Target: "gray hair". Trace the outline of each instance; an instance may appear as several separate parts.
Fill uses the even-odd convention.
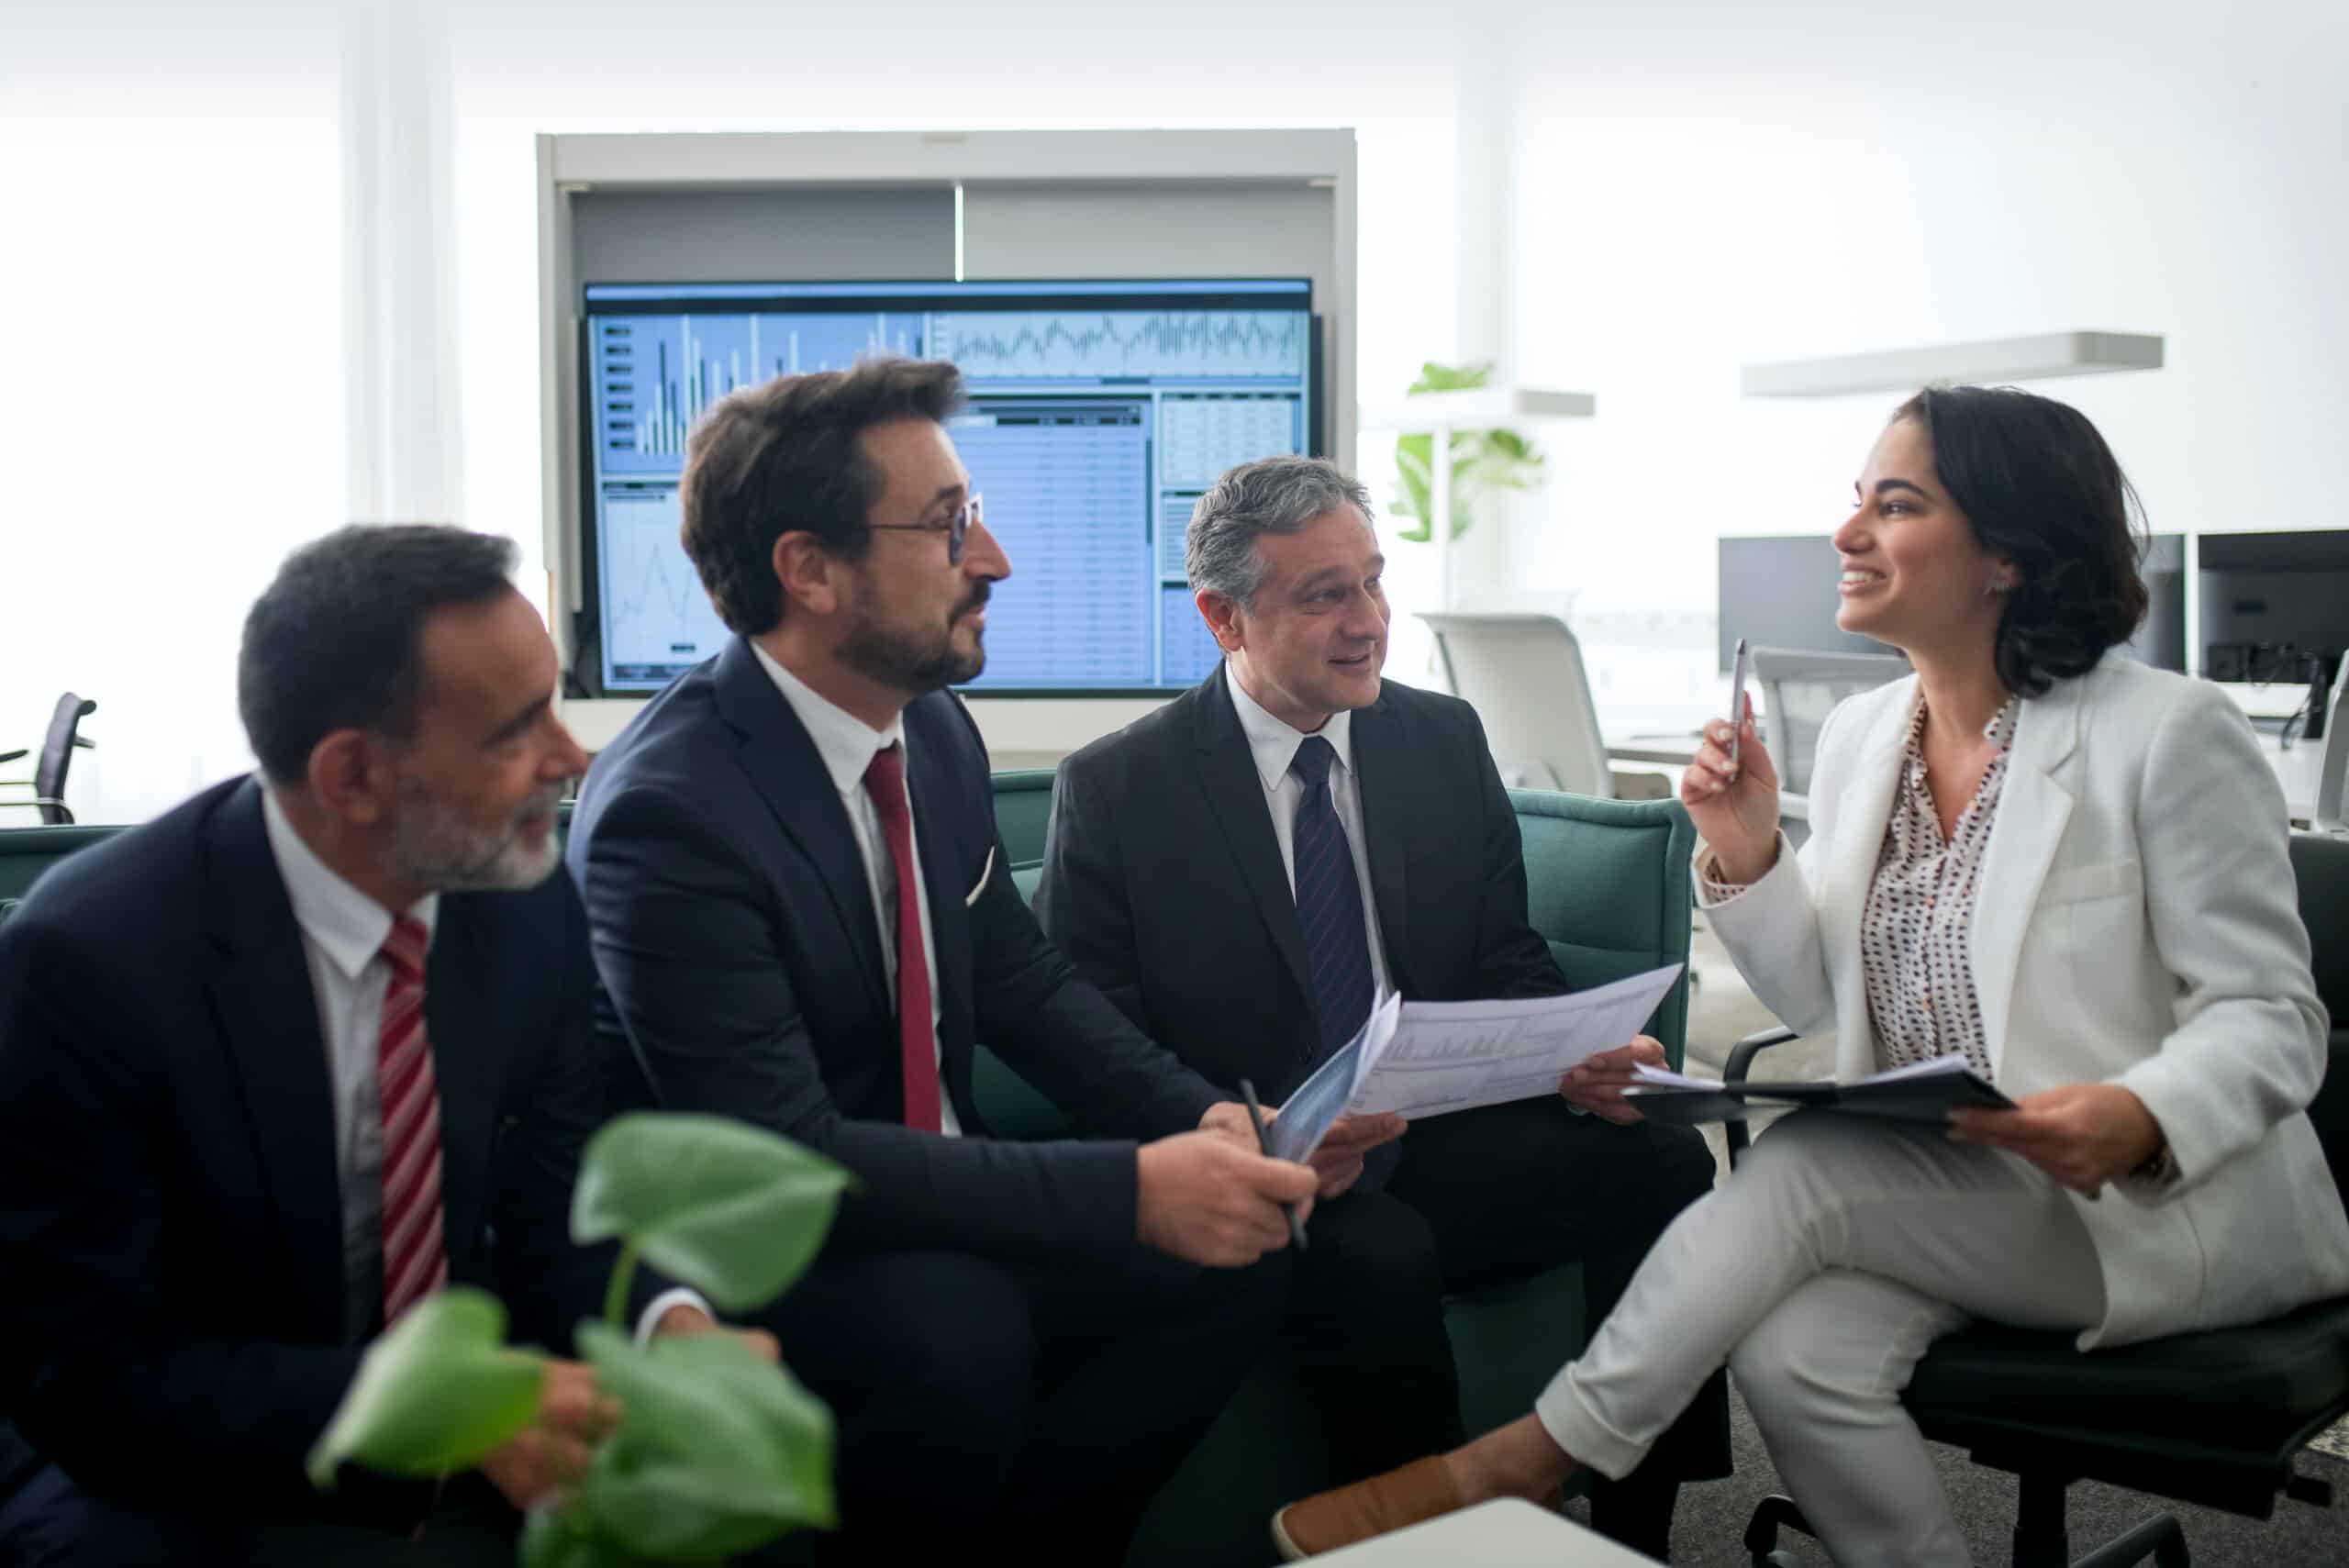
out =
[[[1186,562],[1189,585],[1194,592],[1214,592],[1248,609],[1263,583],[1266,566],[1255,541],[1264,534],[1292,535],[1320,516],[1351,505],[1369,523],[1374,514],[1367,488],[1328,460],[1286,455],[1248,462],[1228,470],[1197,503],[1186,534]]]

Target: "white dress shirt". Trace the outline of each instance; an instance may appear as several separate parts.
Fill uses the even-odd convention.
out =
[[[1285,870],[1295,897],[1295,822],[1306,787],[1288,769],[1306,734],[1268,712],[1244,690],[1235,672],[1227,665],[1225,681],[1259,773]],[[1331,802],[1349,845],[1364,909],[1375,996],[1384,996],[1390,988],[1374,891],[1370,878],[1360,793],[1351,751],[1351,712],[1340,710],[1315,733],[1329,742],[1337,759],[1327,778]]]
[[[372,1329],[381,1310],[383,1134],[378,1075],[382,1016],[391,969],[380,951],[395,923],[390,911],[326,865],[295,829],[271,788],[262,781],[264,828],[303,940],[326,1055],[334,1118],[342,1229],[345,1339],[356,1341]],[[686,1303],[709,1312],[707,1302],[691,1290],[673,1289],[655,1299],[640,1318],[638,1335],[640,1342],[669,1307]],[[406,910],[426,928],[428,954],[437,925],[438,895],[429,895]]]
[[[326,865],[295,829],[273,790],[262,785],[264,828],[303,940],[326,1056],[334,1120],[342,1229],[345,1338],[356,1340],[371,1328],[381,1306],[383,1137],[378,1080],[382,1014],[391,970],[380,951],[395,923],[391,912]],[[428,947],[437,921],[437,895],[428,895],[406,911],[425,926]]]
[[[901,715],[886,731],[877,731],[818,694],[753,641],[751,647],[812,740],[844,806],[865,873],[876,918],[887,990],[896,996],[897,957],[897,884],[886,836],[863,777],[875,754],[891,744],[906,745]],[[933,1061],[940,1061],[941,999],[931,915],[922,877],[916,877],[924,959],[929,969]],[[941,1129],[949,1137],[961,1132],[952,1098],[944,1092],[941,1062]],[[907,758],[909,842],[915,865],[919,866],[918,832],[910,820],[911,767]]]

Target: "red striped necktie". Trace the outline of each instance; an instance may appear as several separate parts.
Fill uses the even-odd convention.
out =
[[[391,971],[382,1013],[378,1076],[383,1136],[382,1212],[384,1325],[388,1329],[410,1307],[447,1282],[447,1264],[443,1231],[440,1133],[435,1077],[424,1015],[424,966],[429,937],[421,921],[406,915],[398,917],[381,951]]]
[[[863,781],[876,808],[887,842],[896,883],[896,988],[905,1123],[907,1127],[933,1132],[942,1131],[941,1096],[933,1025],[930,981],[920,920],[919,886],[912,851],[908,799],[905,784],[902,749],[895,743],[875,752]]]

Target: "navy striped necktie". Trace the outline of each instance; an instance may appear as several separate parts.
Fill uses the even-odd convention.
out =
[[[1328,740],[1310,735],[1299,744],[1288,768],[1304,788],[1295,820],[1293,851],[1295,893],[1313,986],[1319,1037],[1317,1062],[1345,1043],[1359,1029],[1372,1008],[1374,985],[1362,893],[1349,842],[1332,804],[1328,779],[1337,755]]]

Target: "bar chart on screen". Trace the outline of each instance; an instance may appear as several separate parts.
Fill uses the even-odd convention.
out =
[[[918,356],[922,350],[922,318],[911,313],[839,313],[640,315],[597,317],[595,331],[596,398],[605,473],[666,473],[679,468],[691,428],[710,405],[740,387],[807,371],[844,369],[874,353]]]

